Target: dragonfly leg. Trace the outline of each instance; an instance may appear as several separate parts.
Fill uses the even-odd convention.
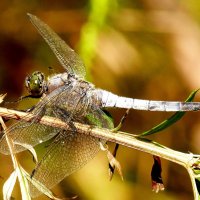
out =
[[[46,111],[46,107],[44,106],[42,107],[41,108],[39,112],[38,112],[36,116],[35,116],[31,122],[35,123],[39,122],[41,118],[45,115]],[[32,111],[34,111],[35,108],[34,105],[31,109],[30,107],[32,113]],[[33,114],[35,113],[33,112]]]
[[[17,99],[18,100],[10,101],[6,101],[2,102],[6,105],[7,104],[13,104],[18,103],[25,99],[30,98],[32,98],[37,99],[41,97],[41,94],[40,96],[26,95],[27,96],[22,96]]]
[[[57,106],[53,106],[53,110],[52,108],[54,114],[56,114],[54,115],[60,119],[65,122],[69,122],[71,119],[70,120],[70,115],[68,111],[65,109],[63,109]]]
[[[36,107],[34,106],[26,110],[27,113],[31,113],[33,110],[34,117],[31,118],[30,123],[28,123],[19,127],[20,129],[25,128],[35,123],[38,123],[43,116],[44,116],[46,111],[46,107],[43,107],[39,110],[41,111],[37,113],[35,112],[34,114],[34,110]]]
[[[57,117],[63,121],[68,124],[71,131],[75,132],[77,131],[75,126],[74,126],[72,118],[72,114],[71,114],[65,109],[63,109],[57,106],[53,106],[53,111],[56,117]]]
[[[35,106],[31,106],[33,107],[27,109],[27,110],[24,111],[26,112],[30,112],[34,110],[35,108]]]

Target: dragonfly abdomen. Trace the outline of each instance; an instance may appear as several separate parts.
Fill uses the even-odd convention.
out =
[[[103,90],[99,90],[101,94],[102,108],[103,107],[113,107],[129,109],[143,110],[152,111],[164,111],[168,112],[179,111],[195,111],[200,110],[200,102],[188,102],[168,101],[159,101],[149,100],[135,99],[131,98],[121,97],[110,92]]]

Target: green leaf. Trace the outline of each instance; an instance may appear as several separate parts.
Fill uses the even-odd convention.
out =
[[[113,119],[109,112],[105,110],[102,110],[101,117],[103,119],[99,120],[99,118],[92,113],[87,114],[86,118],[89,123],[90,124],[96,126],[100,128],[105,128],[105,125],[104,125],[106,122],[106,128],[108,128],[113,129],[114,127]]]
[[[20,186],[21,193],[22,197],[22,200],[31,200],[31,197],[29,193],[29,189],[28,180],[26,178],[26,174],[23,172],[25,171],[18,163],[18,167],[16,169],[17,174]]]
[[[167,128],[175,123],[183,117],[186,112],[182,111],[179,111],[174,114],[169,118],[165,120],[156,126],[151,129],[140,134],[139,136],[145,136],[153,134],[161,131]],[[196,94],[199,90],[198,88],[197,90],[193,91],[186,100],[185,102],[191,102],[194,98]]]

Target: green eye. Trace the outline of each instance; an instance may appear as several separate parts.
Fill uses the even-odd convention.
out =
[[[43,93],[46,92],[47,88],[46,83],[44,79],[44,74],[38,71],[34,72],[31,76],[27,76],[25,80],[25,85],[30,95],[34,97],[38,97],[42,96]]]

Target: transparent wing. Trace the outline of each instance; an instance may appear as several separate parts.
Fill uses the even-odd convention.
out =
[[[13,127],[13,129],[9,130],[9,132],[5,135],[1,138],[0,145],[0,152],[4,154],[10,154],[10,151],[7,144],[6,138],[5,136],[7,135],[13,142],[13,149],[14,153],[17,153],[28,149],[36,145],[48,140],[56,135],[59,131],[59,129],[57,128],[53,128],[49,126],[41,125],[43,124],[33,123],[31,125],[27,122],[17,122]]]
[[[67,176],[71,174],[76,171],[82,167],[90,160],[96,155],[99,150],[99,143],[97,139],[87,135],[81,134],[76,132],[62,131],[51,146],[49,152],[48,150],[45,156],[36,167],[35,172],[33,178],[37,180],[48,188],[51,188],[62,180]],[[40,192],[33,186],[30,187],[31,196],[34,197],[40,195]]]
[[[67,176],[73,173],[81,168],[88,162],[97,154],[100,149],[99,142],[104,143],[106,142],[100,139],[74,131],[66,131],[62,130],[56,138],[54,142],[50,145],[45,155],[42,159],[37,165],[34,171],[33,175],[33,179],[35,179],[48,188],[52,188],[53,186],[57,184]],[[91,111],[90,116],[98,118],[89,124],[96,125],[98,119],[98,124],[101,124],[102,127],[109,128],[113,127],[112,123],[102,111],[98,109]],[[40,191],[31,184],[30,187],[31,196],[36,197],[40,195]],[[88,121],[88,119],[85,120]]]
[[[7,144],[6,137],[6,136],[10,138],[13,142],[13,149],[15,153],[21,152],[22,151],[27,150],[28,147],[32,147],[38,144],[46,141],[50,139],[56,135],[59,131],[60,129],[44,125],[37,123],[37,118],[39,119],[44,115],[55,117],[57,117],[53,109],[55,105],[59,98],[63,98],[62,97],[64,93],[71,94],[69,93],[73,91],[73,87],[66,85],[65,85],[61,87],[55,90],[50,94],[45,97],[37,104],[32,112],[30,112],[37,116],[32,121],[28,122],[23,121],[23,119],[17,122],[12,125],[7,129],[5,131],[1,132],[2,137],[0,140],[0,152],[4,154],[10,154],[10,151]],[[26,114],[29,115],[29,113]]]
[[[35,16],[30,14],[28,14],[32,23],[36,28],[40,34],[45,40],[52,50],[61,64],[65,69],[68,73],[75,74],[83,78],[85,77],[85,68],[83,62],[80,58],[59,36],[46,24]]]
[[[35,107],[35,108],[32,112],[36,117],[30,122],[26,122],[22,120],[16,123],[9,127],[6,131],[1,133],[3,135],[0,141],[0,152],[4,154],[10,154],[10,150],[9,150],[5,136],[7,136],[12,140],[14,145],[13,148],[15,154],[22,151],[27,150],[27,148],[33,147],[38,144],[46,141],[52,138],[58,133],[60,129],[44,125],[38,123],[37,119],[38,120],[44,115],[50,116],[57,117],[66,122],[67,124],[71,119],[79,121],[86,113],[87,108],[91,102],[90,103],[90,98],[86,95],[81,93],[80,87],[71,85],[64,85],[55,90],[51,93],[43,98]]]

